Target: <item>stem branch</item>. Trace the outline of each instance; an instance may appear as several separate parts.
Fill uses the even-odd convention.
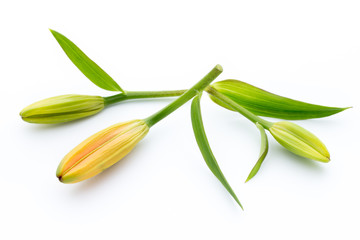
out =
[[[105,104],[106,105],[108,105],[116,103],[124,100],[135,99],[153,98],[164,97],[180,96],[187,90],[173,90],[171,91],[126,91],[126,92],[111,96],[105,97],[104,96]]]
[[[148,125],[150,127],[151,127],[158,122],[170,114],[174,111],[192,98],[197,94],[197,92],[201,91],[207,87],[213,80],[221,74],[223,70],[221,66],[222,65],[216,65],[207,75],[191,88],[188,90],[178,98],[168,105],[159,111],[145,119],[144,119]]]
[[[244,116],[254,123],[258,123],[262,125],[265,129],[268,129],[274,124],[261,118],[257,116],[240,105],[231,99],[216,90],[210,86],[209,86],[204,90],[219,100]]]

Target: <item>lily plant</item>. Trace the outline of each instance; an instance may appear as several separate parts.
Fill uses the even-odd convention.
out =
[[[56,173],[57,178],[63,183],[76,183],[92,177],[100,173],[115,164],[130,152],[147,134],[152,127],[187,102],[192,99],[191,110],[191,120],[196,142],[209,169],[226,189],[240,207],[243,208],[237,196],[226,179],[212,151],[206,135],[201,113],[200,100],[203,92],[208,93],[213,102],[231,111],[236,111],[252,122],[259,130],[261,140],[259,158],[247,177],[246,182],[253,178],[258,172],[269,150],[269,143],[266,131],[270,133],[278,143],[294,154],[320,162],[325,163],[330,162],[330,155],[325,145],[313,134],[307,130],[289,121],[270,122],[261,117],[268,117],[286,120],[302,120],[327,117],[349,108],[331,107],[308,103],[274,94],[239,80],[228,79],[212,83],[222,72],[223,68],[218,64],[207,74],[191,88],[180,90],[152,91],[126,91],[69,39],[56,31],[50,30],[53,35],[67,56],[80,71],[92,82],[100,88],[117,93],[110,96],[96,96],[73,94],[67,94],[48,98],[34,103],[24,108],[20,113],[23,120],[30,123],[45,124],[59,124],[91,116],[99,113],[108,106],[131,99],[140,99],[170,97],[176,97],[176,99],[152,115],[143,118],[115,124],[89,137],[73,149],[63,158],[58,167]]]

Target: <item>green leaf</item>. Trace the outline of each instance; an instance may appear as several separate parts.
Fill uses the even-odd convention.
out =
[[[241,204],[236,195],[230,186],[222,172],[212,152],[206,136],[201,115],[200,102],[201,92],[192,100],[191,111],[191,116],[194,133],[197,143],[204,159],[207,165],[212,172],[218,179],[231,195],[243,210],[243,208]]]
[[[299,101],[277,95],[266,91],[246,83],[238,80],[229,79],[227,80],[220,81],[210,85],[216,90],[230,98],[237,103],[256,115],[291,120],[297,120],[326,117],[338,113],[349,108],[343,108],[323,106]],[[221,106],[231,110],[233,110],[216,98],[210,96],[213,101]]]
[[[258,128],[260,132],[261,136],[261,142],[260,153],[259,158],[257,162],[251,171],[246,181],[244,182],[247,182],[256,175],[260,168],[268,152],[268,141],[267,136],[263,127],[263,126],[258,123],[256,123],[256,125]]]
[[[120,86],[102,69],[94,62],[88,57],[71,41],[63,35],[55,31],[50,29],[51,32],[69,58],[82,73],[97,86],[103,89],[111,91],[117,91],[124,92]]]

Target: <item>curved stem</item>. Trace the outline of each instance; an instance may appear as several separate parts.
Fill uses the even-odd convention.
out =
[[[126,91],[122,93],[116,95],[105,97],[104,96],[105,104],[106,105],[108,105],[116,103],[124,100],[133,99],[155,98],[164,97],[168,97],[179,96],[183,94],[187,90],[173,90],[169,91]]]
[[[251,121],[256,124],[257,123],[261,124],[265,129],[269,129],[272,125],[274,123],[265,120],[257,116],[240,105],[231,99],[216,90],[210,86],[209,86],[204,90],[231,108],[240,113]]]
[[[148,125],[150,127],[151,127],[158,122],[167,116],[181,106],[196,95],[198,93],[197,92],[201,91],[205,88],[217,77],[221,74],[223,70],[221,66],[220,65],[216,65],[207,75],[191,88],[188,90],[182,95],[174,101],[159,111],[145,119],[144,119]]]

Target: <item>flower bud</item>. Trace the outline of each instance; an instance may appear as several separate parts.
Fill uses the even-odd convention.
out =
[[[310,159],[317,160],[323,162],[330,162],[330,155],[327,149],[323,143],[314,135],[308,131],[301,127],[291,122],[282,121],[273,124],[269,130],[275,139],[283,146],[290,151],[296,154]]]
[[[119,123],[111,126],[95,134],[84,141],[67,154],[59,164],[56,174],[60,181],[64,183],[75,183],[97,175],[117,162],[130,152],[141,139],[146,135],[149,130],[148,126],[144,120],[133,120],[127,122]]]
[[[31,123],[50,124],[61,123],[70,121],[93,115],[101,111],[104,107],[104,99],[99,96],[78,95],[72,94],[64,95],[48,98],[34,103],[28,106],[21,111],[20,115],[24,121]]]

